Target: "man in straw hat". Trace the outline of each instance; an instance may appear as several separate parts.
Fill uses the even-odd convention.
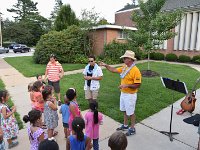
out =
[[[141,80],[141,74],[139,70],[135,65],[135,59],[136,61],[135,54],[133,51],[127,50],[124,55],[119,58],[122,58],[125,64],[124,66],[117,68],[112,67],[107,64],[100,62],[101,67],[102,66],[104,66],[111,72],[120,74],[121,81],[121,85],[119,87],[121,91],[120,100],[120,109],[123,113],[124,111],[124,123],[116,130],[123,130],[127,129],[128,130],[126,134],[128,136],[135,134],[136,132],[134,125],[135,125],[135,114],[134,114],[137,97],[137,93],[139,86],[140,88]],[[128,120],[129,116],[131,121],[131,125],[132,126],[128,127]]]

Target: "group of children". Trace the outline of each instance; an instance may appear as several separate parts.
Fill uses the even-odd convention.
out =
[[[49,85],[45,85],[41,80],[37,80],[37,81],[29,85],[28,88],[30,93],[30,97],[32,110],[22,118],[25,123],[30,122],[30,126],[28,128],[28,135],[29,137],[31,150],[55,150],[60,149],[54,137],[58,133],[54,130],[58,125],[57,101],[53,94],[54,92],[53,87]],[[76,89],[70,87],[66,92],[64,99],[64,104],[62,104],[59,111],[62,115],[62,120],[66,142],[66,150],[89,150],[93,147],[94,150],[99,150],[99,125],[103,123],[103,117],[102,113],[98,112],[98,104],[96,100],[89,100],[89,110],[83,118],[76,98],[77,94]],[[5,144],[2,138],[6,138],[8,142],[8,148],[14,147],[19,143],[15,140],[17,139],[18,127],[15,119],[12,114],[16,111],[15,105],[11,108],[8,107],[7,102],[9,98],[9,95],[7,91],[0,91],[0,110],[3,117],[1,117],[0,140],[0,148],[1,150],[5,149]],[[117,132],[111,136],[108,144],[113,150],[116,149],[116,144],[118,148],[124,146],[122,150],[126,148],[127,144],[127,140],[125,135],[121,132]],[[47,127],[47,134],[44,132]],[[120,140],[123,142],[120,145]],[[85,135],[83,130],[85,129]]]

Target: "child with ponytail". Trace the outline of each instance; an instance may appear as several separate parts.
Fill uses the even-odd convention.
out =
[[[50,138],[57,135],[58,133],[59,132],[53,130],[58,126],[58,117],[57,108],[58,110],[57,105],[57,101],[53,95],[53,87],[50,85],[46,85],[48,86],[45,86],[43,91],[42,92],[43,98],[45,102],[44,107],[44,117],[45,125],[47,126],[48,138]]]
[[[83,129],[85,128],[85,124],[84,120],[80,117],[75,117],[72,123],[72,135],[70,135],[67,139],[66,150],[89,150],[93,147],[92,146],[90,138],[85,135],[84,136]]]
[[[16,111],[16,106],[13,106],[10,108],[7,103],[9,99],[9,94],[7,90],[0,90],[0,102],[1,122],[1,127],[3,131],[3,137],[7,139],[9,149],[14,147],[18,145],[19,142],[13,140],[17,139],[18,130],[19,130],[17,122],[14,116],[14,114]]]
[[[86,129],[85,131],[87,136],[91,138],[92,141],[93,139],[93,149],[95,150],[99,150],[99,125],[102,124],[103,120],[103,116],[102,113],[98,112],[98,105],[97,101],[93,100],[91,100],[89,104],[89,108],[90,108],[88,112],[85,115],[85,119]]]
[[[31,110],[28,114],[23,117],[23,121],[26,123],[30,121],[30,125],[32,126],[28,127],[28,132],[30,143],[31,145],[30,150],[38,150],[39,143],[48,137],[47,136],[44,132],[45,131],[41,128],[42,122],[42,115],[41,111],[37,110]]]

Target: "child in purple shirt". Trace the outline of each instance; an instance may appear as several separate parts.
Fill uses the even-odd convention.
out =
[[[93,139],[93,149],[95,150],[99,150],[99,141],[98,143],[99,137],[99,125],[102,124],[103,120],[103,117],[102,113],[98,112],[97,107],[98,109],[98,105],[97,101],[93,100],[91,100],[89,104],[89,106],[90,110],[85,114],[85,119],[86,129],[85,131],[87,136],[91,138],[92,141]]]
[[[47,136],[46,134],[45,134],[43,129],[41,128],[42,124],[42,113],[38,110],[31,110],[28,114],[23,117],[23,120],[26,124],[29,120],[31,125],[32,126],[28,127],[28,133],[31,146],[30,145],[30,150],[38,150],[39,143],[48,137]]]

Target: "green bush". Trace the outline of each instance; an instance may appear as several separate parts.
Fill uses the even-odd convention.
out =
[[[190,62],[191,60],[192,59],[188,56],[184,55],[180,55],[178,59],[179,62]]]
[[[123,62],[121,58],[120,60],[120,56],[122,56],[125,52],[127,50],[131,50],[135,52],[135,56],[138,60],[143,59],[146,57],[146,54],[141,50],[135,48],[131,48],[131,46],[129,44],[125,43],[119,43],[115,41],[113,41],[113,42],[106,45],[104,45],[104,53],[98,58],[102,59],[108,63],[112,64],[117,63],[121,63]]]
[[[176,54],[170,53],[166,55],[165,60],[170,61],[177,61],[178,58]]]
[[[60,63],[72,63],[74,62],[78,63],[80,62],[77,62],[78,56],[84,56],[87,58],[89,51],[88,44],[89,42],[87,38],[86,40],[85,32],[78,27],[76,26],[71,26],[65,30],[58,32],[56,31],[52,31],[47,34],[43,35],[39,41],[36,46],[36,49],[33,58],[36,63],[45,64],[49,61],[49,58],[50,54],[54,53],[57,57]]]
[[[200,64],[200,55],[195,55],[197,56],[193,56],[192,61],[194,63]]]
[[[150,59],[157,60],[164,60],[164,58],[165,58],[163,53],[155,52],[151,53],[150,54]]]

